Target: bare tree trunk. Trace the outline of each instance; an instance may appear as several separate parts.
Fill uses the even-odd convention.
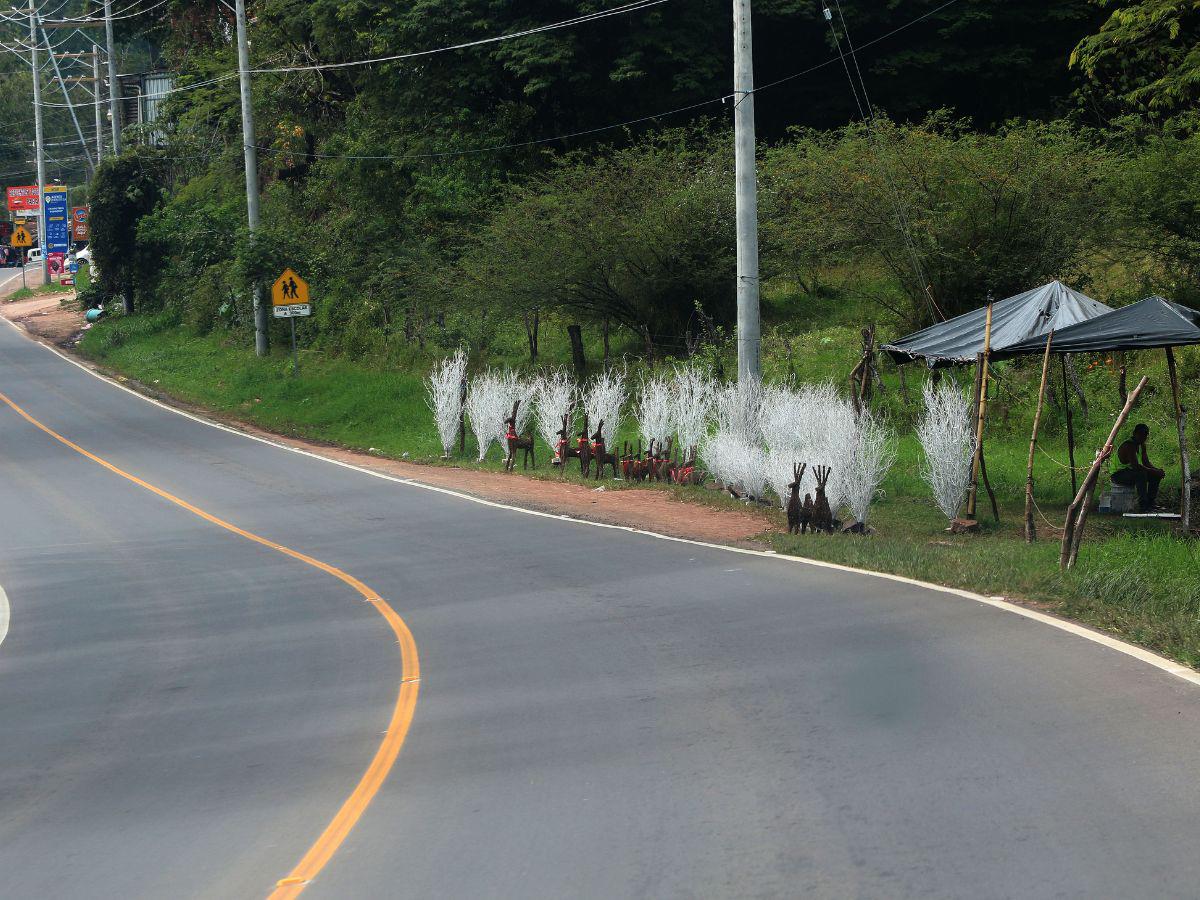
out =
[[[536,363],[538,355],[539,327],[540,323],[540,310],[536,306],[531,313],[527,311],[523,313],[523,318],[526,330],[529,349],[532,363]]]
[[[577,379],[582,380],[586,374],[586,362],[580,324],[570,324],[567,328],[572,353],[572,357]]]

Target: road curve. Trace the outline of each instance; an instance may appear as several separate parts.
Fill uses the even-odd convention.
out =
[[[111,464],[231,524],[348,572],[381,593],[410,625],[421,652],[421,695],[400,759],[345,841],[307,888],[306,897],[754,896],[903,897],[1193,896],[1200,877],[1194,834],[1199,805],[1200,689],[1129,657],[1011,613],[917,586],[531,516],[377,479],[193,422],[118,390],[0,326],[0,390],[37,421]],[[0,870],[4,897],[263,897],[288,875],[354,789],[384,740],[402,670],[396,639],[371,604],[312,567],[228,532],[96,464],[0,406],[0,579],[12,604],[10,631],[0,651]]]

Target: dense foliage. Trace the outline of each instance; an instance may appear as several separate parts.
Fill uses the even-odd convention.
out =
[[[503,322],[525,327],[533,357],[541,330],[577,325],[615,334],[648,356],[683,356],[724,340],[732,324],[733,244],[729,20],[728,5],[671,2],[505,40],[489,39],[616,8],[616,1],[539,0],[513,5],[484,0],[423,0],[394,6],[329,0],[258,0],[250,4],[263,226],[252,241],[246,229],[232,15],[222,0],[170,0],[170,14],[135,36],[184,74],[166,107],[166,140],[153,166],[108,166],[97,183],[102,219],[120,198],[132,217],[99,224],[98,253],[114,262],[100,289],[150,308],[171,304],[196,331],[251,328],[250,290],[288,264],[308,277],[318,302],[301,340],[358,356],[467,343],[482,350]],[[1120,256],[1136,286],[1197,296],[1198,159],[1189,119],[1194,93],[1196,3],[998,0],[831,3],[829,21],[815,0],[757,0],[755,8],[763,272],[816,301],[848,267],[883,275],[858,286],[896,327],[920,325],[1057,276],[1081,283]]]

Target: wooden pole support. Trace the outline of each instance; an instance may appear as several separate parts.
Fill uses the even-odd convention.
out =
[[[1063,396],[1066,419],[1068,446],[1068,454],[1073,496],[1077,491],[1077,468],[1075,462],[1075,443],[1073,425],[1073,416],[1071,408],[1070,393],[1067,376],[1067,365],[1066,354],[1060,354],[1062,376]]]
[[[986,315],[983,351],[979,359],[978,391],[977,400],[976,444],[966,510],[967,518],[971,519],[975,517],[981,459],[983,436],[986,413],[988,374],[988,366],[993,310],[993,306],[989,302]]]
[[[1181,531],[1186,536],[1190,530],[1191,480],[1190,459],[1186,429],[1186,407],[1182,405],[1175,358],[1172,347],[1165,348],[1172,391],[1173,402],[1177,426],[1180,451],[1181,479]]]
[[[1025,538],[1027,543],[1036,542],[1036,525],[1034,519],[1034,503],[1033,499],[1034,483],[1033,478],[1035,450],[1045,395],[1053,335],[1052,329],[1047,336],[1042,368],[1040,384],[1028,455],[1025,500]]]
[[[1117,434],[1125,422],[1140,393],[1148,381],[1144,375],[1131,393],[1119,414],[1105,443],[1098,452],[1084,480],[1067,511],[1062,544],[1060,550],[1060,568],[1067,569],[1072,568],[1077,558],[1091,499],[1101,466],[1112,454]]]

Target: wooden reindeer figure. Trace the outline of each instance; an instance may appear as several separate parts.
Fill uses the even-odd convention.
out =
[[[618,458],[617,454],[607,450],[603,434],[603,428],[604,420],[601,420],[596,431],[592,436],[591,453],[597,464],[595,479],[600,480],[606,465],[610,465],[612,469],[612,475],[615,479],[617,475]]]
[[[809,530],[816,531],[812,524],[813,520],[815,506],[812,497],[811,493],[806,493],[801,511],[801,534],[805,533]]]
[[[520,399],[514,403],[511,416],[505,420],[506,432],[507,455],[505,459],[505,472],[512,472],[515,468],[515,455],[518,450],[523,451],[523,469],[527,469],[531,462],[536,469],[536,460],[532,428],[524,435],[518,435],[516,428],[516,420]]]
[[[577,439],[577,445],[576,454],[580,461],[580,468],[581,476],[585,478],[590,474],[592,453],[591,452],[591,445],[589,441],[589,424],[586,412],[583,417],[582,429]]]
[[[834,529],[832,512],[827,498],[825,489],[831,473],[831,468],[827,466],[817,466],[813,471],[816,481],[816,493],[811,524],[814,531],[825,531],[831,534]]]
[[[794,464],[794,474],[793,481],[788,485],[789,496],[786,508],[788,528],[790,534],[801,534],[806,532],[811,515],[811,498],[806,495],[807,507],[801,503],[799,493],[803,477],[807,467],[806,464]],[[810,516],[806,517],[806,510]]]
[[[623,450],[620,459],[622,478],[627,481],[632,480],[632,476],[634,460],[629,441],[623,442]]]
[[[631,464],[631,476],[634,481],[640,482],[645,479],[647,470],[646,457],[642,445],[641,439],[639,437],[636,454],[632,457]]]
[[[560,475],[565,473],[567,459],[578,457],[578,449],[570,446],[569,435],[569,414],[562,417],[562,426],[556,433],[558,439],[556,443],[554,459],[552,465],[560,466]]]

